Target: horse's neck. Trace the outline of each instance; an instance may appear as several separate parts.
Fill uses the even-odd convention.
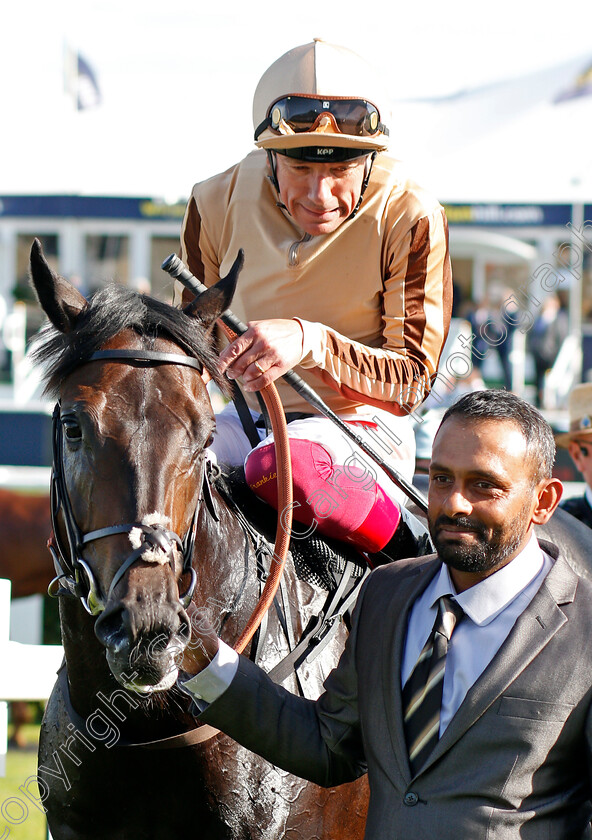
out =
[[[63,597],[60,601],[60,614],[61,632],[72,702],[76,710],[82,715],[88,715],[96,705],[98,692],[112,691],[117,684],[109,671],[104,648],[100,643],[94,633],[95,618],[89,615],[78,601]]]
[[[231,643],[238,637],[257,602],[260,592],[255,545],[256,540],[255,531],[249,532],[242,517],[237,515],[234,506],[228,504],[226,497],[212,487],[215,515],[209,510],[202,508],[198,522],[197,534],[193,562],[198,578],[197,588],[193,599],[195,604],[204,611],[225,640]]]
[[[46,545],[47,537],[51,529],[48,495],[30,496],[0,488],[0,577],[12,580],[12,597],[16,598],[45,593],[52,577],[52,566]]]

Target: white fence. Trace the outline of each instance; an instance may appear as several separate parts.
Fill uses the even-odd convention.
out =
[[[7,701],[16,700],[44,700],[48,699],[56,679],[56,672],[62,662],[63,650],[59,645],[25,644],[9,640],[11,605],[11,581],[6,579],[0,579],[0,776],[5,776],[8,740],[7,721]],[[22,821],[21,814],[27,814],[27,805],[16,797],[9,797],[15,806],[17,802],[21,804],[21,811],[15,819],[14,825]],[[51,840],[49,830],[46,837]]]
[[[46,700],[49,696],[56,680],[56,672],[62,660],[64,650],[58,645],[39,645],[18,643],[9,640],[11,581],[0,578],[0,769],[0,776],[6,776],[7,735],[7,700]]]

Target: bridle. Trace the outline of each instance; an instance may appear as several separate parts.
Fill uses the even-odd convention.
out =
[[[196,504],[189,530],[183,539],[163,525],[138,522],[109,526],[83,533],[76,522],[64,475],[63,433],[60,421],[61,404],[58,400],[53,412],[52,428],[53,462],[50,493],[50,505],[53,534],[48,543],[57,575],[48,588],[49,594],[71,596],[79,599],[88,613],[95,616],[103,611],[116,586],[133,564],[142,559],[148,551],[157,549],[163,552],[169,564],[173,567],[175,547],[179,549],[183,557],[182,575],[190,574],[189,586],[178,598],[185,609],[191,601],[197,580],[192,561],[196,533],[199,499]],[[105,598],[102,594],[93,572],[83,555],[84,548],[91,542],[117,534],[129,534],[133,531],[139,536],[140,545],[131,552],[116,572]],[[195,358],[187,355],[145,350],[114,349],[97,351],[79,364],[102,360],[148,367],[164,364],[185,365],[203,373],[203,364]],[[206,504],[210,497],[207,471],[204,464],[201,477]],[[58,512],[61,512],[67,541],[65,546],[59,535]]]

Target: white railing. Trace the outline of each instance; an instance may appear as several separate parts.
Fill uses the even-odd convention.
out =
[[[11,580],[0,579],[0,759],[0,776],[6,776],[6,762],[8,741],[7,720],[7,701],[16,700],[48,700],[56,680],[56,672],[62,662],[63,650],[60,645],[39,645],[14,642],[9,639],[11,603]],[[28,780],[22,779],[24,784],[19,787],[19,794],[9,797],[14,808],[18,809],[17,799],[21,805],[21,813],[26,814],[31,805],[31,798],[36,796],[29,788]],[[2,814],[8,818],[14,812],[2,808]],[[16,824],[22,821],[19,815]],[[40,808],[40,803],[36,801],[36,806]],[[52,840],[48,831],[47,838]]]
[[[9,640],[11,581],[4,579],[0,579],[0,673],[0,776],[6,775],[7,731],[7,701],[16,700],[44,700],[48,699],[56,680],[56,673],[62,661],[63,651],[61,645],[45,645],[23,644]]]
[[[42,373],[40,367],[33,364],[29,356],[25,355],[18,362],[13,363],[13,380],[14,402],[16,406],[22,406],[40,399],[43,386],[42,379]]]
[[[6,305],[2,298],[0,305],[0,336],[6,348],[11,354],[12,397],[15,404],[22,406],[39,399],[42,391],[42,373],[39,366],[33,365],[26,351],[27,317],[27,305],[21,302],[15,302],[12,311],[6,314]]]
[[[580,337],[573,334],[565,338],[553,366],[546,374],[544,384],[543,406],[547,409],[560,409],[566,406],[569,393],[575,384],[580,381],[582,365],[582,349]]]

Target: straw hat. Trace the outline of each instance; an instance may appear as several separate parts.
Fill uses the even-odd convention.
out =
[[[572,390],[569,397],[569,431],[555,436],[557,445],[566,448],[571,440],[585,436],[592,435],[592,383],[586,383],[575,386]]]

